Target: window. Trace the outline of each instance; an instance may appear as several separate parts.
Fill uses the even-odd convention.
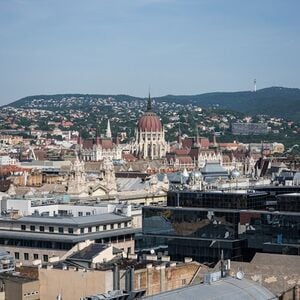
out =
[[[121,223],[118,223],[118,227],[120,230],[121,226]]]
[[[24,260],[29,260],[29,254],[28,253],[24,253]]]
[[[21,230],[26,230],[26,225],[21,225]]]
[[[78,212],[78,216],[83,216],[83,212]]]
[[[73,234],[73,228],[68,228],[68,232],[69,234]]]
[[[19,252],[15,252],[15,259],[19,259]]]
[[[31,231],[35,231],[35,226],[33,225],[31,225],[30,228]]]
[[[40,226],[39,229],[41,232],[44,232],[44,226]]]
[[[83,234],[84,234],[84,228],[80,228],[80,233]]]
[[[44,262],[48,262],[48,255],[43,255],[43,260]]]
[[[88,227],[88,231],[89,233],[92,232],[92,227]]]
[[[99,226],[100,225],[96,226],[96,230],[98,233],[99,229]]]
[[[59,233],[64,233],[64,228],[63,227],[59,227],[58,229]]]
[[[86,216],[90,216],[92,214],[90,212],[86,212]]]
[[[54,227],[49,227],[49,232],[53,232],[52,233],[54,232]]]
[[[103,225],[103,230],[106,230],[107,228],[107,226],[105,225]]]
[[[33,254],[34,261],[35,259],[36,261],[39,257],[39,255],[37,254]]]

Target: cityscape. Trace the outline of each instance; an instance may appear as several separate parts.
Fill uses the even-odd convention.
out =
[[[219,299],[300,300],[300,113],[300,82],[295,81],[298,60],[292,69],[286,59],[287,68],[282,67],[280,57],[276,60],[280,75],[272,72],[268,52],[277,52],[273,39],[273,30],[282,30],[290,37],[285,46],[299,48],[299,38],[294,30],[299,17],[294,12],[299,5],[296,1],[289,1],[291,6],[276,1],[273,8],[254,0],[248,12],[234,0],[226,3],[237,12],[229,12],[223,1],[216,1],[142,0],[83,3],[79,1],[61,3],[44,0],[40,2],[15,0],[10,3],[0,3],[0,24],[4,25],[0,32],[6,42],[0,54],[4,69],[0,71],[0,205],[0,300],[50,300]],[[215,43],[209,37],[223,34],[236,42],[236,55],[244,52],[244,35],[254,23],[252,17],[263,24],[252,30],[259,35],[271,34],[266,46],[264,70],[268,69],[269,80],[259,79],[239,61],[224,75],[221,70],[210,77],[216,66],[203,64],[202,76],[189,59],[196,54],[184,44],[199,46],[192,38],[200,34],[207,43],[202,50],[206,56],[226,61],[223,55],[229,45],[223,40],[224,52],[212,57]],[[180,78],[181,91],[175,75],[170,77],[175,64],[184,74],[186,63],[190,72]],[[107,53],[99,70],[94,48]],[[67,62],[74,54],[77,61],[66,74]],[[46,60],[48,68],[36,76],[36,71]],[[281,52],[283,58],[297,58],[289,48],[288,54]],[[127,39],[138,42],[134,48],[126,48]],[[267,76],[260,66],[254,65],[260,76]],[[154,64],[158,72],[151,73],[154,56],[158,61]],[[98,33],[103,39],[100,44],[94,40]],[[33,65],[28,70],[24,54]],[[102,78],[93,86],[95,74]],[[196,73],[202,83],[192,81]],[[42,42],[31,48],[35,38]],[[259,43],[255,42],[250,48],[256,51]],[[230,81],[231,73],[241,77]],[[134,63],[133,69],[126,68],[128,62]],[[140,63],[140,55],[150,60]],[[209,32],[201,30],[201,25],[207,26]],[[80,38],[74,47],[74,35]],[[148,43],[161,41],[151,48]],[[121,58],[125,64],[114,65]],[[183,41],[177,46],[177,36]],[[212,26],[209,16],[217,23]],[[143,37],[147,32],[150,42]],[[148,49],[142,55],[140,49]],[[279,15],[281,22],[274,21]],[[228,90],[222,82],[230,85]]]

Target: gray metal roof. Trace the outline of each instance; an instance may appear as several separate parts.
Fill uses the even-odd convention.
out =
[[[87,240],[94,240],[103,238],[112,237],[128,234],[134,234],[140,232],[140,229],[127,228],[122,228],[124,229],[110,230],[104,231],[78,235],[72,234],[47,233],[20,231],[4,231],[0,230],[0,238],[14,239],[29,240],[48,241],[72,243],[75,243]]]
[[[228,171],[222,166],[218,163],[213,162],[211,163],[206,163],[204,167],[201,169],[201,173],[209,174],[210,173],[221,173],[228,174]]]
[[[0,217],[0,221],[3,220],[7,221],[20,223],[27,224],[56,225],[66,225],[78,227],[87,226],[97,224],[97,225],[120,222],[128,221],[132,218],[112,213],[102,213],[104,214],[99,214],[87,216],[74,217],[62,216],[53,217],[45,216],[25,216],[18,219],[13,219],[5,217],[1,218]]]
[[[262,286],[252,281],[244,279],[240,280],[234,278],[228,277],[216,282],[209,284],[199,284],[178,289],[144,298],[144,299],[161,300],[183,300],[181,299],[198,300],[204,299],[206,300],[210,299],[219,300],[229,299],[234,300],[241,300],[239,299],[247,300],[251,300],[255,299],[257,300],[278,299],[271,292]]]
[[[79,251],[68,257],[68,259],[72,259],[79,260],[90,261],[96,256],[104,250],[108,248],[108,245],[104,244],[94,243]]]

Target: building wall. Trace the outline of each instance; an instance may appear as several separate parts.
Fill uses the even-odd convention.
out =
[[[16,261],[21,263],[25,266],[29,266],[33,264],[34,258],[34,254],[38,254],[38,259],[41,259],[42,262],[45,262],[43,258],[44,258],[44,255],[47,255],[48,259],[54,256],[61,257],[68,251],[66,250],[54,250],[48,249],[20,247],[7,246],[1,245],[1,249],[10,252],[11,255],[15,257]],[[24,260],[24,254],[28,252],[28,260]],[[16,253],[19,253],[19,259],[16,258]]]
[[[298,285],[294,286],[294,287],[289,289],[282,294],[279,298],[281,300],[300,300],[300,286]]]
[[[44,299],[40,297],[39,286],[39,281],[23,282],[16,281],[8,279],[5,279],[5,300],[35,300]]]
[[[41,300],[51,300],[55,299],[60,294],[63,300],[70,300],[79,299],[82,297],[98,293],[103,293],[113,289],[113,280],[112,271],[89,271],[87,272],[70,270],[46,269],[39,269],[40,289]]]
[[[195,262],[189,263],[181,263],[183,264],[167,267],[163,265],[158,267],[154,267],[150,263],[147,268],[135,271],[135,276],[134,283],[135,289],[146,289],[146,295],[151,295],[170,290],[183,287],[191,283],[193,278],[202,267],[199,263]]]

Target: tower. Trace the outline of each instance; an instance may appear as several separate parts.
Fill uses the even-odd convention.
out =
[[[107,138],[111,138],[112,136],[110,124],[110,120],[108,119],[106,132],[106,136]]]
[[[256,79],[254,79],[254,90],[252,91],[256,92],[257,89],[256,84]]]
[[[169,149],[169,145],[165,140],[165,132],[162,123],[160,119],[152,109],[151,97],[149,91],[149,96],[147,100],[146,112],[144,113],[138,121],[135,135],[136,135],[134,143],[132,144],[131,151],[134,155],[143,159],[159,159],[163,157]]]

